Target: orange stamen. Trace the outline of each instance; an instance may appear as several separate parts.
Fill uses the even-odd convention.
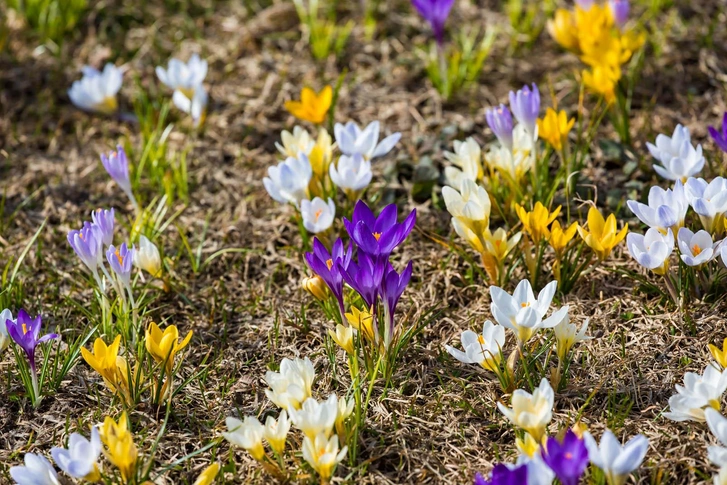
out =
[[[123,259],[120,254],[120,250],[118,249],[116,249],[115,254],[119,263],[119,264],[123,264]]]
[[[381,237],[381,233],[377,232],[374,232],[373,235],[376,240],[379,241],[380,237]]]
[[[329,270],[332,268],[333,264],[333,263],[332,259],[328,259],[326,262],[326,264]]]
[[[27,334],[28,331],[27,326],[24,322],[22,325],[23,333],[24,335]]]

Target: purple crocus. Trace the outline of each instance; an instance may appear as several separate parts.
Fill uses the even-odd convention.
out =
[[[513,147],[513,122],[511,113],[507,106],[500,104],[500,106],[495,108],[488,108],[485,113],[487,122],[490,128],[497,137],[501,144],[511,150]]]
[[[58,338],[60,336],[55,333],[45,335],[39,338],[40,331],[42,323],[40,315],[32,319],[24,309],[20,309],[16,320],[7,319],[4,323],[7,329],[9,335],[15,343],[19,345],[24,351],[30,367],[35,399],[39,398],[39,393],[36,362],[35,359],[35,350],[38,344],[45,342],[49,340]]]
[[[474,485],[524,485],[528,483],[528,468],[527,464],[523,464],[516,467],[510,468],[504,464],[498,464],[493,469],[489,480],[484,479],[482,475],[478,473],[475,477]]]
[[[81,260],[91,271],[96,276],[103,244],[101,231],[97,225],[86,222],[81,230],[73,230],[68,233],[67,238],[69,243]]]
[[[93,223],[99,228],[102,242],[107,246],[111,245],[113,241],[114,225],[114,209],[112,208],[108,210],[98,209],[91,213]]]
[[[621,27],[627,22],[630,10],[629,0],[609,0],[609,7],[615,22],[617,26]]]
[[[348,234],[361,251],[380,260],[385,260],[397,246],[403,242],[414,227],[416,220],[416,210],[412,211],[402,223],[397,223],[398,214],[396,204],[391,204],[385,207],[377,218],[366,204],[359,199],[354,209],[352,220],[343,219]]]
[[[379,260],[371,256],[364,252],[358,252],[358,262],[350,261],[347,268],[344,268],[340,261],[337,263],[338,269],[345,282],[349,284],[355,291],[359,293],[367,307],[374,310],[372,313],[375,313],[375,307],[379,293],[382,281],[388,262],[384,260]]]
[[[121,145],[117,145],[117,150],[107,155],[101,154],[101,160],[104,167],[113,180],[114,180],[129,198],[134,206],[138,206],[135,198],[132,192],[129,170],[128,159],[126,153]]]
[[[516,92],[510,91],[509,95],[510,107],[515,117],[525,128],[529,134],[534,135],[540,110],[540,94],[536,84],[532,82],[532,90],[527,85]]]
[[[576,433],[569,429],[566,433],[562,442],[558,441],[555,437],[549,437],[545,447],[541,452],[543,460],[554,473],[563,485],[577,485],[589,462],[588,452],[584,441],[578,437]]]
[[[394,336],[395,324],[394,316],[396,307],[400,298],[408,284],[411,278],[413,266],[411,260],[402,273],[398,274],[391,264],[388,264],[381,281],[380,293],[384,306],[385,323],[384,342],[385,347],[388,348]]]
[[[337,299],[342,319],[345,313],[343,297],[343,279],[339,268],[348,268],[352,255],[352,246],[350,245],[345,251],[343,242],[339,237],[334,243],[330,254],[325,246],[316,238],[314,238],[313,245],[313,251],[305,254],[305,258],[309,268],[325,282],[331,292]]]
[[[437,43],[441,46],[444,41],[444,27],[455,0],[412,0],[412,4],[419,13],[431,26]]]
[[[716,128],[712,126],[708,127],[709,134],[717,145],[723,152],[727,153],[727,112],[725,112],[723,118],[722,124],[721,131]]]
[[[109,264],[120,280],[128,289],[130,285],[130,277],[133,266],[134,247],[128,248],[125,242],[118,247],[111,245],[106,253],[106,257]]]

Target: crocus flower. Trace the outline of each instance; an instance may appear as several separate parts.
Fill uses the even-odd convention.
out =
[[[603,471],[609,485],[623,485],[631,473],[639,468],[648,450],[648,439],[642,435],[638,435],[630,439],[628,443],[622,446],[611,431],[607,429],[602,436],[600,447],[590,433],[586,432],[583,437],[586,445],[591,463]]]
[[[704,179],[690,177],[685,184],[685,191],[690,204],[699,217],[704,229],[711,233],[714,233],[723,229],[724,217],[727,212],[727,179],[720,177],[716,177],[708,183]]]
[[[513,122],[510,110],[503,103],[499,107],[486,109],[485,113],[487,122],[490,128],[502,145],[512,151],[513,147]]]
[[[356,155],[360,155],[366,160],[370,160],[388,154],[398,142],[402,136],[398,132],[388,136],[379,142],[380,124],[377,120],[370,123],[362,130],[352,120],[343,125],[339,123],[334,125],[334,135],[339,149],[342,154],[352,158]]]
[[[576,343],[587,340],[590,340],[592,337],[586,335],[587,327],[588,329],[589,319],[586,319],[579,331],[575,324],[570,323],[568,314],[566,310],[566,314],[559,324],[553,327],[556,339],[557,353],[558,356],[561,361],[565,359],[569,351]]]
[[[463,178],[475,182],[481,178],[484,174],[482,164],[482,153],[481,148],[473,138],[469,137],[463,142],[454,140],[454,152],[445,151],[444,156],[449,162],[460,168],[450,167],[445,167],[445,178],[459,191]]]
[[[302,120],[311,122],[315,124],[320,124],[324,122],[332,103],[333,93],[332,87],[327,84],[318,94],[309,87],[305,87],[301,90],[300,101],[285,101],[285,109],[289,111],[292,115]]]
[[[577,222],[574,222],[566,228],[562,228],[559,221],[555,220],[551,226],[548,242],[555,252],[558,257],[562,256],[564,251],[575,235],[579,226]]]
[[[167,70],[160,66],[156,66],[156,74],[160,81],[172,90],[179,91],[189,99],[193,98],[195,89],[203,82],[207,74],[208,68],[208,64],[206,60],[200,59],[199,55],[195,53],[189,59],[187,63],[175,58],[169,60]]]
[[[338,401],[338,410],[336,418],[336,422],[335,426],[337,434],[341,435],[345,435],[345,427],[344,429],[345,422],[353,413],[354,408],[355,404],[355,399],[351,397],[348,401],[344,398],[340,398]]]
[[[534,243],[538,243],[543,239],[549,238],[550,234],[548,227],[555,219],[559,214],[561,210],[561,206],[556,207],[554,211],[550,212],[539,200],[535,205],[532,211],[528,211],[517,203],[515,206],[516,211],[520,220],[523,224],[524,231],[529,234]]]
[[[16,466],[10,467],[9,471],[10,475],[18,485],[60,485],[56,471],[48,460],[40,454],[26,453],[24,456],[24,466]]]
[[[727,112],[725,112],[723,117],[721,130],[719,130],[713,126],[709,126],[708,129],[710,135],[716,144],[722,151],[727,153]]]
[[[265,381],[271,389],[265,391],[266,396],[277,406],[290,412],[293,409],[299,409],[303,402],[312,395],[312,384],[315,377],[315,370],[311,361],[307,357],[304,359],[292,359],[284,358],[281,362],[279,372],[267,371]]]
[[[713,476],[713,485],[727,485],[727,466],[723,466],[718,472],[718,474]]]
[[[320,301],[324,301],[328,299],[329,295],[326,284],[320,276],[316,275],[310,277],[304,277],[301,283],[301,287],[310,293],[315,298]]]
[[[551,316],[544,320],[545,315],[548,311],[553,297],[557,288],[557,282],[553,281],[546,285],[536,299],[528,280],[522,280],[517,286],[512,296],[502,289],[496,286],[490,286],[490,293],[492,301],[491,310],[496,321],[500,324],[515,331],[519,342],[524,343],[530,339],[536,330],[543,328],[552,328],[562,321],[568,311],[568,307],[566,306],[555,312]]]
[[[658,229],[663,233],[670,229],[676,232],[681,227],[684,225],[684,221],[689,205],[685,189],[681,181],[677,180],[675,183],[674,188],[665,190],[658,186],[654,186],[650,188],[648,198],[648,205],[632,200],[627,201],[628,208],[645,224],[650,227]]]
[[[684,182],[689,177],[697,175],[702,169],[705,163],[701,145],[697,145],[696,149],[692,146],[689,129],[678,124],[671,138],[661,133],[657,136],[655,144],[647,143],[647,147],[652,156],[663,165],[653,165],[655,171],[664,178],[670,180],[680,180]]]
[[[37,379],[37,371],[35,357],[35,351],[38,344],[43,343],[49,340],[59,338],[58,333],[47,334],[39,338],[42,323],[40,314],[33,319],[24,309],[20,309],[16,320],[14,321],[9,319],[2,323],[6,326],[7,332],[14,342],[20,346],[24,352],[28,361],[31,372],[31,377],[33,381],[33,388],[36,398],[40,397]]]
[[[119,470],[122,479],[125,483],[131,480],[135,473],[138,454],[138,450],[133,440],[133,436],[128,427],[128,420],[126,412],[123,412],[117,424],[111,417],[106,416],[100,430],[101,439],[106,447],[105,455],[114,466]]]
[[[596,94],[603,96],[608,105],[612,105],[616,100],[616,87],[621,77],[621,69],[619,65],[603,64],[596,64],[589,69],[582,70],[583,84]]]
[[[360,154],[355,154],[351,156],[342,155],[339,159],[337,164],[331,164],[329,167],[329,175],[333,183],[338,187],[346,191],[348,196],[353,199],[356,194],[367,187],[371,181],[373,174],[371,170],[371,162],[367,160]]]
[[[727,370],[721,371],[711,363],[706,366],[702,375],[690,372],[685,373],[684,386],[676,385],[677,394],[671,396],[669,400],[670,412],[665,412],[664,416],[675,421],[695,421],[704,422],[706,418],[704,412],[707,407],[720,409],[722,396],[727,388]]]
[[[122,70],[115,67],[112,63],[107,63],[102,72],[89,66],[84,66],[82,70],[83,76],[81,80],[74,81],[68,92],[69,97],[75,106],[85,111],[91,112],[95,112],[108,115],[116,112],[118,108],[118,103],[116,97],[122,85]]]
[[[101,476],[97,461],[102,451],[102,447],[99,433],[97,427],[92,427],[90,441],[78,433],[72,433],[69,438],[68,443],[68,448],[52,447],[51,454],[58,467],[73,478],[80,479],[90,482],[95,482],[100,481]]]
[[[103,339],[99,338],[95,340],[92,353],[85,348],[81,346],[81,353],[86,363],[102,376],[106,385],[114,393],[119,392],[122,398],[127,399],[129,395],[128,364],[125,358],[118,355],[120,346],[121,336],[117,335],[113,342],[107,346]]]
[[[489,229],[484,232],[485,252],[493,257],[497,261],[504,261],[505,258],[521,239],[522,233],[518,232],[508,238],[507,232],[502,228],[498,228],[493,234]]]
[[[220,470],[220,465],[217,461],[204,469],[202,473],[198,477],[192,485],[211,485],[214,481],[218,474]]]
[[[401,274],[398,274],[394,268],[389,264],[382,277],[380,293],[384,308],[384,312],[386,325],[384,331],[384,346],[388,349],[395,335],[395,321],[394,316],[397,304],[400,298],[407,286],[411,278],[413,266],[411,260]]]
[[[263,179],[263,183],[267,191],[273,199],[281,203],[291,203],[298,206],[302,200],[308,198],[308,186],[312,177],[312,169],[308,158],[304,153],[299,153],[297,157],[290,157],[276,166],[272,166],[268,168],[268,176]]]
[[[129,248],[125,243],[123,243],[118,247],[110,245],[105,255],[110,266],[119,279],[127,288],[130,288],[130,278],[133,265],[134,254],[135,250],[133,246]]]
[[[722,343],[722,348],[717,347],[716,345],[710,344],[708,346],[710,352],[716,363],[723,369],[727,368],[727,338],[725,338]]]
[[[368,308],[375,307],[380,290],[382,279],[388,265],[388,261],[375,258],[365,253],[360,251],[358,257],[358,261],[351,261],[346,269],[340,261],[337,263],[338,269],[345,282],[349,284],[355,291],[359,293]]]
[[[100,255],[102,254],[103,236],[100,229],[97,225],[86,223],[82,229],[78,230],[73,230],[68,233],[67,239],[74,251],[94,275],[98,282],[98,267],[101,260]]]
[[[255,460],[260,461],[264,458],[265,454],[262,442],[265,432],[265,427],[253,416],[246,416],[244,421],[231,417],[226,417],[226,426],[228,431],[221,434],[227,441],[248,451]]]
[[[108,246],[113,243],[114,223],[114,209],[112,208],[108,210],[98,209],[91,213],[93,223],[99,228],[101,239],[104,245]]]
[[[312,439],[305,435],[302,447],[302,454],[307,463],[318,473],[323,483],[327,483],[334,471],[337,464],[343,460],[346,455],[348,450],[346,445],[339,451],[338,435],[334,435],[329,438],[322,432]]]
[[[478,335],[474,332],[469,330],[464,331],[461,336],[461,341],[464,352],[447,345],[445,347],[448,353],[460,362],[470,364],[477,364],[490,371],[496,372],[502,357],[502,350],[505,344],[505,332],[504,327],[493,323],[487,319],[483,326],[482,333]]]
[[[336,207],[334,201],[329,198],[327,202],[319,197],[315,197],[312,201],[305,199],[301,201],[300,208],[304,226],[308,231],[315,234],[325,231],[330,228],[335,217]]]
[[[559,151],[563,149],[564,142],[566,141],[569,133],[575,122],[575,117],[568,120],[566,112],[563,109],[558,112],[551,108],[548,108],[544,117],[537,120],[538,131],[539,137],[551,145],[554,149]]]
[[[589,463],[588,451],[583,440],[576,435],[576,433],[569,429],[566,433],[562,442],[554,437],[549,437],[545,447],[542,452],[543,461],[553,470],[562,485],[578,485],[580,479]]]
[[[444,41],[444,27],[455,0],[412,0],[412,4],[419,13],[430,25],[433,31],[436,40],[438,44],[442,45]]]
[[[345,326],[341,324],[337,324],[335,330],[329,328],[328,333],[334,342],[342,348],[347,354],[354,355],[353,326]]]
[[[179,332],[176,325],[169,325],[162,331],[153,321],[145,331],[145,345],[148,352],[154,359],[158,363],[165,363],[167,375],[171,375],[171,372],[174,366],[174,360],[176,355],[187,346],[194,332],[190,330],[183,339],[179,340]]]
[[[7,330],[6,321],[15,322],[12,313],[9,309],[3,309],[0,313],[0,352],[4,351],[10,343],[10,337]]]
[[[674,236],[672,231],[667,231],[666,235],[662,234],[658,229],[650,228],[644,235],[633,233],[629,233],[626,240],[628,250],[631,255],[638,263],[657,274],[661,275],[665,274],[669,266],[669,257],[673,251],[674,247]]]
[[[347,249],[344,249],[343,241],[339,238],[335,241],[332,247],[330,254],[325,246],[318,238],[314,238],[313,245],[313,251],[305,254],[305,259],[310,269],[323,280],[331,292],[337,300],[339,304],[339,309],[343,316],[344,311],[343,290],[343,278],[339,268],[348,268],[352,255],[352,247],[350,244]]]
[[[374,336],[374,332],[373,323],[374,319],[372,314],[368,311],[360,309],[352,305],[351,308],[351,312],[344,315],[346,320],[352,328],[361,332],[369,341],[375,341],[378,337],[378,335]]]
[[[498,402],[498,408],[513,424],[529,433],[537,442],[541,442],[542,438],[546,432],[546,428],[552,417],[552,411],[554,400],[554,393],[547,379],[543,378],[538,386],[532,394],[520,389],[515,390],[512,395],[512,408],[505,407],[502,403]]]
[[[708,447],[708,458],[712,463],[721,467],[727,466],[727,448],[723,447],[727,445],[727,419],[717,410],[708,406],[704,411],[707,424],[711,432],[719,441],[722,446],[714,445]]]
[[[484,158],[489,167],[496,170],[504,176],[508,183],[513,183],[520,184],[525,174],[532,170],[535,164],[534,149],[535,139],[527,131],[523,124],[517,124],[513,130],[513,146],[511,150],[501,144],[491,144]]]
[[[628,19],[630,8],[629,0],[609,0],[609,7],[615,22],[619,27],[623,27]]]
[[[557,9],[553,18],[547,21],[547,29],[552,38],[561,46],[567,50],[577,52],[579,49],[579,41],[577,33],[576,19],[576,15],[570,11],[565,9]]]
[[[282,155],[286,157],[296,157],[301,152],[308,156],[316,143],[308,131],[299,126],[295,126],[292,133],[286,130],[281,131],[281,142],[275,142],[275,146]]]
[[[416,220],[416,210],[412,211],[401,224],[397,222],[398,212],[396,204],[389,204],[380,212],[379,216],[375,216],[366,203],[360,200],[355,205],[351,221],[344,217],[343,221],[348,234],[361,251],[378,259],[386,259],[391,252],[406,239],[414,227]]]
[[[284,454],[287,439],[287,435],[290,429],[291,423],[286,411],[282,409],[277,420],[271,416],[268,416],[265,422],[265,427],[263,433],[265,439],[273,450],[280,455]]]
[[[710,234],[704,230],[699,230],[696,234],[684,227],[679,229],[677,239],[682,261],[689,266],[700,266],[714,259],[717,255],[717,249],[721,242],[714,243]]]
[[[205,88],[200,84],[195,86],[189,97],[180,90],[175,90],[172,99],[175,106],[181,111],[191,116],[195,127],[199,126],[204,122],[206,115],[206,111],[208,103],[208,94]]]
[[[540,109],[540,95],[539,90],[536,84],[532,82],[532,90],[527,85],[516,92],[510,91],[509,95],[510,107],[518,122],[524,125],[529,134],[533,137],[537,136],[536,130],[537,126],[537,121]]]
[[[132,191],[129,171],[128,158],[122,146],[118,145],[116,151],[110,152],[108,156],[101,154],[101,160],[104,167],[111,177],[127,196],[135,207],[138,205]]]
[[[491,206],[490,198],[485,188],[470,180],[464,180],[459,187],[459,191],[446,185],[442,189],[442,194],[447,210],[452,216],[452,224],[459,234],[460,233],[456,226],[461,225],[467,228],[475,234],[478,238],[482,238],[489,225]]]
[[[133,262],[135,266],[147,272],[153,277],[159,277],[162,272],[162,264],[159,250],[156,245],[149,240],[146,236],[141,235],[139,239],[139,248],[134,251]]]
[[[294,427],[302,432],[306,436],[313,440],[319,433],[323,433],[327,438],[331,436],[338,412],[338,402],[336,394],[331,394],[328,399],[319,403],[315,398],[310,397],[303,402],[300,409],[289,409],[290,417]]]
[[[481,474],[477,473],[474,481],[474,485],[528,485],[528,469],[526,463],[516,467],[510,468],[504,464],[497,464],[493,469],[489,480],[486,480]]]

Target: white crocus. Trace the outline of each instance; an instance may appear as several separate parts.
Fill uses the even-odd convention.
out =
[[[684,186],[681,181],[677,180],[673,189],[667,189],[665,190],[658,186],[654,186],[649,190],[648,201],[648,205],[632,200],[627,201],[628,207],[643,223],[652,228],[658,229],[663,233],[670,229],[674,231],[683,226],[689,204],[685,191]]]
[[[401,137],[401,133],[395,133],[378,142],[380,130],[380,125],[378,121],[373,121],[362,131],[356,123],[350,121],[344,125],[337,123],[334,127],[334,134],[338,147],[342,154],[349,156],[353,156],[357,154],[361,155],[365,160],[369,160],[386,155],[394,147]]]
[[[135,266],[149,273],[153,277],[157,277],[161,275],[162,269],[162,264],[159,250],[156,245],[149,240],[146,236],[141,235],[139,241],[139,247],[134,253],[134,257],[133,261]]]
[[[262,442],[265,432],[265,428],[255,416],[246,416],[244,421],[231,417],[226,418],[226,426],[228,431],[221,434],[227,441],[248,451],[254,459],[259,461],[264,457],[265,453]]]
[[[447,345],[445,347],[448,353],[453,357],[463,363],[472,364],[477,364],[488,370],[496,372],[500,363],[502,350],[505,344],[505,331],[504,327],[493,323],[487,319],[483,326],[482,333],[479,335],[472,331],[468,330],[464,331],[461,336],[461,341],[464,352]]]
[[[527,468],[527,483],[522,485],[551,485],[556,478],[555,474],[543,460],[540,453],[534,453],[533,456],[523,455],[519,455],[515,464],[505,464],[510,470],[524,466]],[[526,434],[526,438],[531,435]]]
[[[475,182],[483,176],[482,157],[481,147],[471,136],[464,141],[454,141],[454,152],[445,151],[444,155],[447,160],[458,168],[450,167],[445,167],[445,177],[454,187],[459,188],[461,181],[465,178]]]
[[[160,66],[156,66],[156,74],[161,82],[174,91],[179,91],[189,99],[193,98],[195,89],[203,82],[207,74],[208,68],[208,64],[206,60],[200,59],[199,55],[195,53],[189,59],[187,63],[175,58],[169,60],[167,70]]]
[[[312,439],[307,436],[304,437],[302,448],[302,456],[316,472],[320,475],[322,483],[328,483],[328,479],[332,476],[334,470],[337,464],[343,460],[347,453],[347,446],[345,446],[339,451],[339,443],[337,434],[329,438],[324,433],[320,433]]]
[[[286,130],[281,131],[281,143],[277,142],[275,144],[276,147],[281,154],[287,157],[297,157],[298,153],[303,153],[308,156],[316,143],[308,131],[299,126],[295,126],[292,133]]]
[[[201,84],[194,87],[190,98],[186,94],[179,90],[176,90],[173,95],[172,100],[176,107],[181,111],[190,115],[195,126],[199,126],[203,123],[206,116],[206,112],[208,101],[208,94],[204,87]]]
[[[534,140],[522,124],[518,124],[513,131],[513,150],[500,144],[492,144],[485,156],[485,160],[487,164],[515,182],[519,182],[525,174],[534,168],[535,164],[535,160],[533,151],[534,145]]]
[[[367,187],[371,181],[373,176],[371,169],[371,161],[366,159],[360,154],[355,154],[351,156],[342,155],[339,159],[337,164],[331,164],[329,168],[329,174],[333,183],[338,187],[346,191],[353,193],[360,191]]]
[[[495,319],[499,324],[516,332],[518,340],[522,343],[527,342],[538,329],[554,327],[562,321],[568,311],[568,307],[563,307],[544,320],[545,315],[548,311],[553,297],[557,288],[557,282],[553,281],[546,285],[536,299],[528,280],[522,280],[517,286],[512,296],[497,286],[490,287],[490,293],[492,301],[491,310]]]
[[[456,220],[474,232],[479,238],[482,238],[489,225],[491,206],[489,195],[483,187],[470,180],[463,180],[459,191],[449,186],[444,186],[442,190],[442,194],[447,210],[452,216],[452,221],[456,228],[455,220]]]
[[[319,197],[315,197],[312,201],[305,199],[301,201],[300,206],[301,215],[303,220],[304,227],[310,232],[316,234],[324,231],[330,228],[335,218],[336,207],[334,201],[329,198],[327,202]]]
[[[338,409],[335,423],[337,431],[340,435],[343,430],[343,426],[346,420],[350,417],[354,410],[355,402],[353,398],[347,400],[344,398],[340,398],[338,401]]]
[[[714,445],[708,447],[708,458],[712,463],[721,467],[727,466],[727,441],[727,419],[718,411],[708,406],[704,412],[707,424],[713,435],[718,439],[722,446]]]
[[[267,371],[265,381],[271,389],[265,391],[266,396],[275,404],[291,413],[291,409],[299,409],[302,403],[311,396],[312,390],[312,384],[315,377],[315,370],[311,361],[307,357],[304,359],[298,359],[292,360],[285,358],[281,361],[279,372]]]
[[[564,317],[554,328],[553,327],[556,340],[557,352],[559,359],[564,360],[571,348],[577,343],[583,341],[592,339],[592,337],[586,335],[587,327],[588,329],[589,319],[586,319],[579,331],[575,324],[570,323],[567,311]],[[563,308],[568,308],[567,306]]]
[[[720,242],[714,243],[709,232],[702,230],[695,233],[686,228],[680,228],[677,239],[682,261],[689,266],[699,266],[712,260],[717,256],[717,250]]]
[[[721,371],[712,364],[708,364],[702,375],[695,373],[687,372],[684,377],[684,386],[676,385],[677,394],[671,396],[669,400],[670,412],[663,413],[665,417],[675,421],[696,421],[703,422],[706,420],[704,410],[709,407],[720,409],[722,396],[727,388],[727,370]]]
[[[545,434],[547,426],[552,418],[552,412],[554,401],[554,392],[547,379],[543,378],[538,386],[532,394],[519,388],[513,392],[511,402],[512,408],[508,408],[498,401],[498,408],[502,413],[506,417],[516,426],[524,430],[528,433],[539,443]]]
[[[626,240],[628,250],[631,255],[639,264],[656,273],[662,275],[668,270],[669,258],[673,251],[675,242],[673,232],[668,230],[666,234],[662,234],[657,228],[651,228],[643,235],[635,233],[629,233]]]
[[[647,142],[647,147],[652,156],[659,161],[661,165],[654,164],[654,170],[662,177],[669,180],[680,180],[684,182],[689,177],[697,175],[702,169],[705,163],[701,145],[692,146],[689,130],[681,125],[677,125],[671,138],[661,133],[657,136],[655,145]]]
[[[699,216],[704,229],[711,233],[714,233],[723,229],[724,225],[723,221],[727,210],[727,179],[721,177],[717,177],[708,183],[703,178],[692,178],[688,179],[685,185],[687,196],[692,207]]]
[[[4,351],[10,343],[10,338],[8,333],[7,328],[6,322],[9,320],[13,322],[16,320],[13,317],[12,312],[8,309],[4,309],[0,314],[0,352]]]
[[[291,423],[286,411],[282,409],[277,420],[271,416],[267,417],[264,428],[264,437],[274,451],[280,455],[284,452],[288,433],[290,429]]]
[[[631,473],[639,468],[648,450],[648,439],[642,435],[638,435],[632,438],[623,447],[611,431],[607,429],[602,436],[600,446],[589,432],[584,433],[584,439],[591,463],[603,471],[609,485],[623,485]]]
[[[323,433],[327,438],[331,435],[338,413],[338,401],[335,394],[331,394],[327,400],[319,403],[315,398],[311,397],[305,400],[305,401],[300,409],[290,409],[290,418],[294,426],[311,439],[315,439],[318,434]]]
[[[9,471],[10,475],[18,485],[60,485],[57,474],[50,462],[44,457],[40,455],[31,453],[26,453],[24,457],[24,466],[16,466],[10,467]]]
[[[122,85],[122,77],[123,71],[112,64],[108,63],[101,72],[96,69],[89,66],[84,66],[82,70],[83,75],[82,79],[74,82],[68,92],[69,97],[75,106],[83,110],[91,112],[96,112],[104,114],[111,114],[116,112],[118,108],[118,103],[116,97]]]
[[[727,485],[727,466],[724,466],[719,470],[718,474],[713,476],[713,485]]]
[[[281,203],[291,203],[298,206],[303,199],[307,199],[308,191],[308,186],[312,177],[312,169],[308,157],[304,154],[300,153],[298,157],[290,157],[276,166],[272,166],[268,168],[268,177],[263,178],[263,183],[267,191],[273,199]]]
[[[72,433],[69,438],[67,449],[56,447],[51,448],[51,454],[54,460],[60,469],[72,477],[78,479],[84,479],[90,482],[97,482],[100,478],[100,471],[97,462],[102,450],[100,436],[97,428],[93,427],[91,431],[91,437],[90,441],[78,433]]]

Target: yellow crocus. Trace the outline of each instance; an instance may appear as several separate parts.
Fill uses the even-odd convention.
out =
[[[198,477],[192,485],[210,485],[215,479],[219,472],[220,468],[220,464],[216,462],[207,467]]]
[[[576,52],[579,50],[579,45],[578,38],[576,34],[575,16],[568,10],[564,9],[557,9],[554,18],[547,22],[547,27],[548,31],[555,41],[565,49]]]
[[[578,231],[581,237],[584,241],[596,254],[600,261],[605,260],[616,246],[624,239],[628,231],[628,223],[621,230],[617,232],[617,222],[614,214],[610,214],[605,221],[599,210],[592,206],[589,210],[587,218],[588,224],[588,230],[578,226]]]
[[[97,338],[94,343],[93,353],[82,347],[81,353],[86,363],[102,376],[106,385],[114,392],[120,392],[124,398],[128,397],[128,372],[126,359],[118,355],[120,344],[121,336],[117,335],[113,342],[108,347],[101,338]]]
[[[561,206],[559,206],[551,213],[541,202],[537,202],[533,210],[529,212],[517,203],[515,207],[517,214],[523,225],[525,231],[532,238],[533,242],[538,243],[543,239],[551,237],[548,227],[555,219],[561,211]]]
[[[621,74],[620,68],[607,65],[599,65],[592,68],[593,69],[583,71],[583,83],[592,91],[603,96],[606,101],[609,105],[615,102],[616,98],[616,86],[620,78]]]
[[[300,119],[317,124],[323,123],[330,108],[332,103],[333,91],[331,86],[325,86],[318,94],[309,87],[304,87],[301,92],[300,101],[287,101],[284,106],[291,114]]]
[[[499,262],[503,261],[516,244],[520,241],[521,233],[519,232],[508,238],[507,233],[504,229],[499,228],[493,233],[488,229],[484,232],[485,251],[492,256],[495,260]]]
[[[577,222],[572,223],[571,225],[564,230],[556,219],[552,224],[550,230],[550,236],[548,241],[550,245],[555,251],[557,256],[561,258],[565,249],[576,233],[578,226]]]
[[[524,435],[523,439],[516,438],[516,448],[521,454],[532,458],[536,453],[540,451],[541,446],[527,431]]]
[[[332,139],[330,135],[325,129],[321,129],[316,142],[314,146],[311,150],[308,156],[313,172],[318,178],[323,178],[328,174],[330,164],[332,160]]]
[[[193,332],[190,330],[183,340],[179,341],[179,333],[176,325],[170,325],[162,332],[156,323],[152,322],[145,332],[145,346],[150,355],[159,363],[166,362],[166,371],[169,375],[173,368],[175,355],[180,351],[186,347],[190,340]]]
[[[563,110],[557,112],[552,108],[548,108],[544,117],[537,120],[538,130],[539,136],[557,150],[562,150],[564,141],[567,140],[567,137],[575,122],[574,118],[568,120],[566,112]]]
[[[351,306],[351,313],[346,313],[345,317],[348,323],[355,329],[362,332],[364,336],[370,340],[374,340],[373,323],[373,318],[370,312],[363,310],[359,310],[356,306]]]
[[[102,441],[106,447],[105,454],[111,463],[118,468],[124,482],[128,482],[134,477],[138,451],[133,441],[133,437],[128,428],[128,421],[126,413],[124,412],[117,423],[110,417],[105,417],[104,422],[100,429],[100,436]]]
[[[305,277],[301,284],[302,288],[308,292],[315,298],[320,301],[326,301],[329,295],[327,286],[320,276],[316,275],[310,277]]]
[[[331,329],[327,330],[329,334],[336,344],[340,346],[347,354],[354,355],[353,335],[352,326],[345,326],[341,324],[337,324],[335,332]]]
[[[723,369],[727,368],[727,338],[724,338],[722,345],[722,350],[713,344],[709,344],[709,350],[711,354],[715,360]]]

